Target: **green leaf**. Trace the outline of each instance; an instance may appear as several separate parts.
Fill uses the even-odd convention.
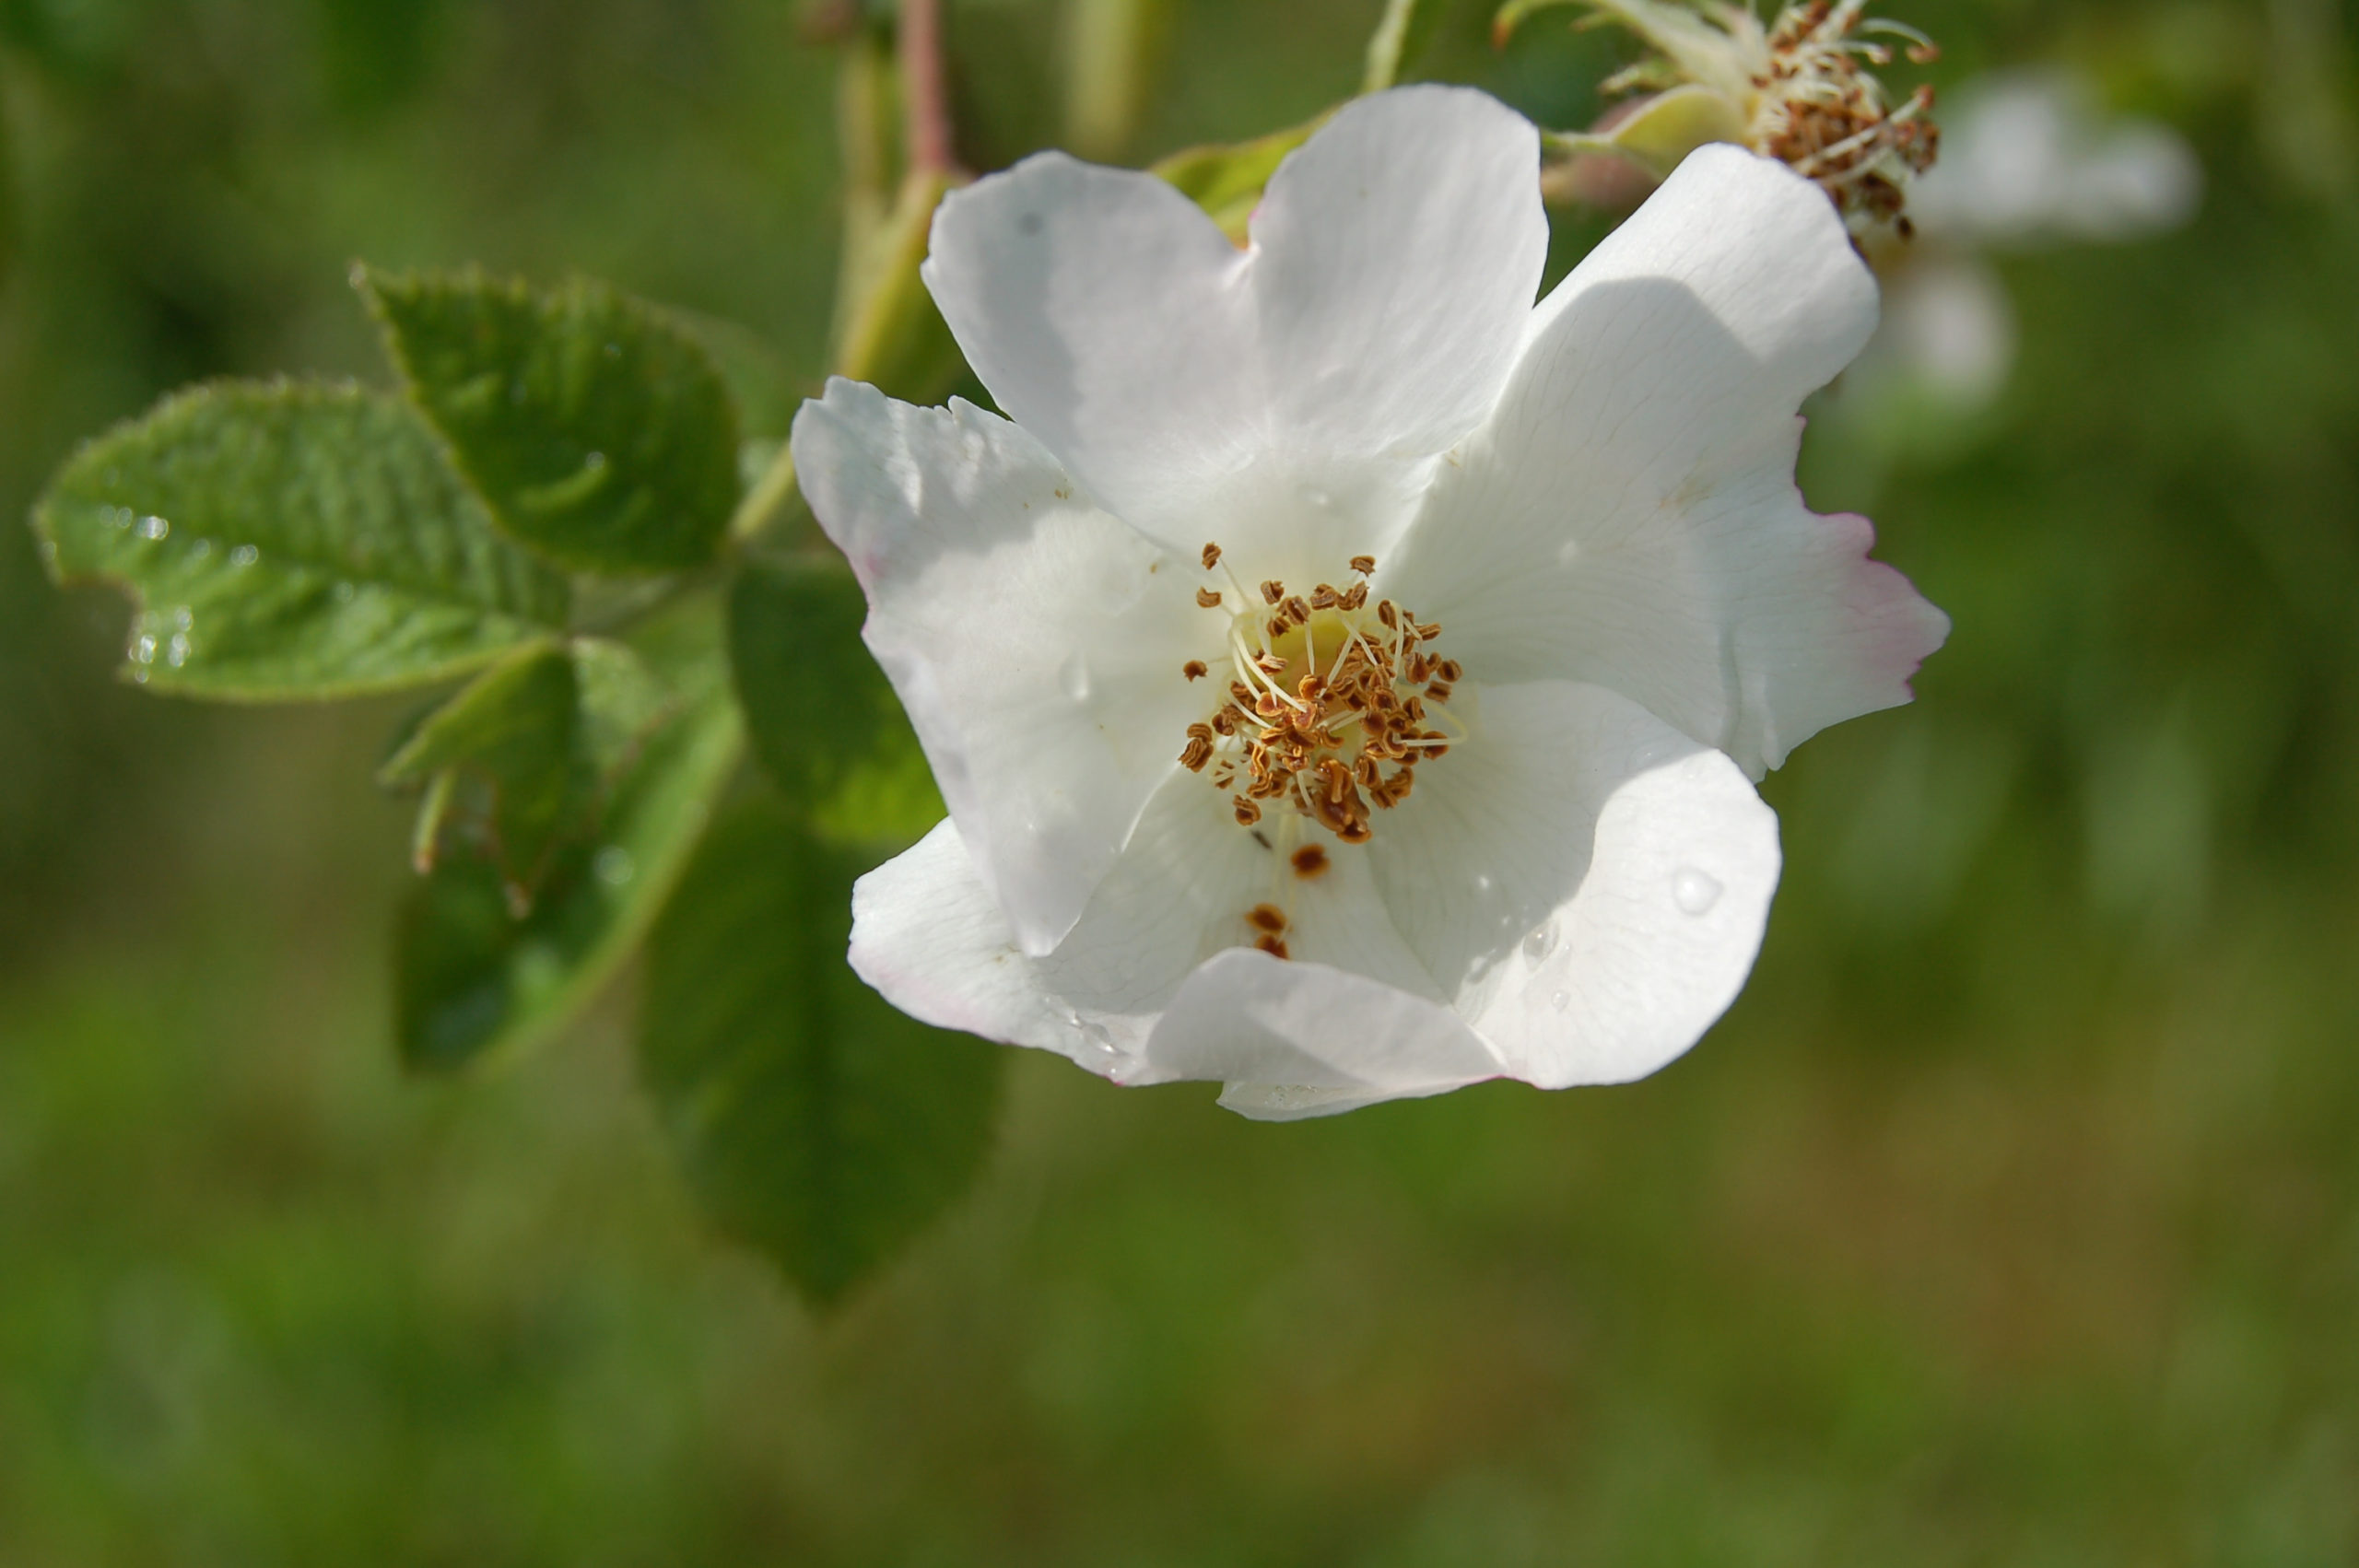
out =
[[[845,963],[851,883],[863,859],[821,843],[781,802],[758,797],[743,802],[715,826],[651,939],[641,1029],[640,1069],[696,1193],[722,1229],[765,1251],[812,1300],[830,1303],[902,1246],[971,1185],[990,1145],[1003,1051],[968,1037],[937,1031],[900,1014],[861,982]]]
[[[1325,112],[1309,122],[1246,142],[1197,146],[1176,152],[1149,169],[1199,205],[1230,238],[1242,244],[1247,237],[1248,222],[1269,181],[1285,156],[1302,144],[1330,117]]]
[[[142,605],[131,629],[128,674],[153,689],[237,700],[334,697],[443,680],[563,626],[569,600],[565,581],[495,533],[482,509],[450,471],[425,426],[400,402],[356,388],[283,383],[212,385],[174,395],[147,415],[88,444],[66,464],[33,513],[44,556],[59,580],[103,579],[131,590]]]
[[[557,843],[539,896],[521,918],[511,901],[511,883],[495,860],[479,854],[446,852],[414,889],[397,925],[395,964],[396,1039],[407,1066],[441,1072],[526,1048],[572,1018],[639,942],[673,887],[741,753],[742,729],[724,678],[718,614],[708,602],[692,602],[631,636],[631,649],[665,693],[665,710],[616,776],[593,817]],[[478,733],[497,732],[498,726],[478,713],[465,720]],[[593,685],[577,661],[573,676],[579,691]],[[593,729],[609,720],[581,720]]]
[[[585,570],[628,574],[685,569],[710,559],[738,497],[737,417],[724,381],[701,345],[651,308],[602,285],[580,279],[548,293],[469,273],[448,276],[387,276],[367,272],[360,281],[414,400],[448,441],[461,471],[481,494],[502,530],[560,563]]]
[[[1384,13],[1369,41],[1362,92],[1379,92],[1396,84],[1403,72],[1414,64],[1429,44],[1448,7],[1449,0],[1388,0]]]
[[[785,795],[826,835],[840,842],[898,848],[921,836],[945,814],[942,802],[913,731],[888,682],[859,637],[867,604],[856,582],[839,558],[788,565],[751,564],[740,572],[730,600],[730,662],[753,752]]]
[[[381,785],[428,790],[415,853],[421,870],[430,872],[447,833],[464,828],[501,874],[511,908],[526,913],[566,837],[595,826],[605,794],[653,728],[668,716],[670,695],[630,648],[604,638],[531,646],[502,660],[416,727],[379,772]]]

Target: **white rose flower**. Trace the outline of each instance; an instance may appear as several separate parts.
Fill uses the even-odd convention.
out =
[[[1640,1078],[1683,1053],[1732,1001],[1756,954],[1780,864],[1775,817],[1749,783],[1824,725],[1908,700],[1907,678],[1948,626],[1896,571],[1867,559],[1868,522],[1811,514],[1793,484],[1801,399],[1837,373],[1874,327],[1876,289],[1824,193],[1780,166],[1732,147],[1704,148],[1536,308],[1546,240],[1535,129],[1480,92],[1418,86],[1354,102],[1277,170],[1241,251],[1164,182],[1045,153],[945,201],[923,275],[975,370],[1015,422],[962,403],[919,409],[839,379],[797,416],[792,452],[811,505],[869,594],[866,639],[900,693],[939,780],[951,817],[856,888],[851,965],[893,1003],[929,1023],[1060,1053],[1121,1083],[1218,1080],[1224,1105],[1256,1117],[1302,1117],[1507,1075],[1551,1087]]]

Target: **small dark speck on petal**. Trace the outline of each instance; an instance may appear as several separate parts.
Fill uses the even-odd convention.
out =
[[[1017,227],[1020,233],[1027,237],[1036,236],[1040,233],[1044,226],[1042,217],[1037,213],[1027,213],[1020,215],[1017,220]]]

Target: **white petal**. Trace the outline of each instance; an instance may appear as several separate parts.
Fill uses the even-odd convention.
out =
[[[903,1011],[932,1024],[1059,1053],[1126,1084],[1235,1076],[1192,1044],[1180,1050],[1161,1046],[1158,1021],[1203,971],[1258,935],[1246,914],[1264,902],[1283,908],[1296,968],[1381,976],[1379,989],[1438,1009],[1442,996],[1392,925],[1364,856],[1338,852],[1327,874],[1305,882],[1280,852],[1235,823],[1225,795],[1184,771],[1160,790],[1069,939],[1050,955],[1027,957],[982,883],[952,822],[856,884],[851,963],[861,977]],[[1301,1043],[1344,1063],[1363,1049],[1346,1024]],[[1330,1074],[1282,1080],[1290,1086],[1341,1086],[1363,1095],[1377,1080]],[[1461,1071],[1447,1083],[1399,1066],[1389,1079],[1435,1086],[1398,1092],[1429,1093],[1470,1079]],[[1496,1076],[1497,1066],[1486,1054],[1475,1077]],[[1206,1004],[1200,995],[1190,1016],[1200,1018]]]
[[[1039,963],[1044,984],[1082,1009],[1153,1022],[1199,965],[1226,949],[1250,944],[1260,933],[1247,918],[1258,906],[1270,905],[1285,918],[1285,938],[1293,957],[1384,978],[1437,1002],[1443,997],[1392,923],[1366,860],[1297,821],[1273,811],[1259,835],[1237,825],[1229,797],[1198,776],[1181,770],[1156,792],[1125,850],[1064,943]],[[1309,881],[1297,875],[1287,857],[1304,832],[1314,834],[1330,848],[1330,870]],[[1149,1081],[1198,1074],[1168,1071],[1150,1049]]]
[[[1536,135],[1528,123],[1479,92],[1427,87],[1389,92],[1350,104],[1280,168],[1252,224],[1253,245],[1239,252],[1191,203],[1153,175],[1100,169],[1046,153],[948,197],[937,214],[923,276],[969,360],[1003,408],[1054,451],[1098,500],[1136,526],[1185,551],[1215,538],[1251,573],[1284,576],[1335,570],[1344,556],[1384,544],[1415,503],[1421,465],[1473,428],[1492,404],[1510,364],[1545,253]]]
[[[1316,963],[1280,960],[1250,949],[1222,953],[1191,975],[1146,1044],[1153,1070],[1162,1080],[1215,1079],[1227,1084],[1219,1103],[1255,1119],[1283,1120],[1338,1113],[1385,1100],[1434,1094],[1501,1074],[1501,1065],[1484,1042],[1448,1009],[1381,982]]]
[[[1151,792],[1174,767],[1185,728],[1207,705],[1180,671],[1216,634],[1179,568],[1143,536],[1087,503],[1045,451],[1015,425],[958,402],[946,410],[915,408],[840,379],[798,414],[792,441],[798,474],[818,521],[849,557],[872,603],[864,637],[900,695],[977,867],[1028,952],[1046,952],[1062,938],[1121,848]],[[825,720],[825,694],[814,694],[814,722]]]
[[[954,822],[946,819],[913,848],[861,878],[854,886],[851,967],[895,1006],[923,1022],[1012,1044],[1055,1051],[1103,1074],[1133,1055],[1145,1037],[1145,1023],[1074,1007],[1049,991],[978,872]]]
[[[1908,700],[1907,677],[1946,635],[1948,622],[1891,568],[1864,558],[1873,532],[1864,519],[1812,515],[1792,482],[1801,400],[1853,357],[1875,324],[1875,287],[1825,195],[1778,165],[1729,146],[1700,148],[1535,311],[1528,345],[1490,422],[1446,466],[1397,560],[1382,563],[1382,588],[1449,633],[1446,647],[1475,680],[1504,684],[1552,677],[1589,682],[1619,690],[1757,776],[1825,724]]]
[[[1421,85],[1356,100],[1277,170],[1250,224],[1266,374],[1281,439],[1354,456],[1426,456],[1446,451],[1488,415],[1513,363],[1544,265],[1548,229],[1538,190],[1539,142],[1532,124],[1484,92]]]
[[[1775,817],[1728,756],[1700,746],[1624,697],[1597,687],[1546,682],[1479,691],[1470,740],[1420,768],[1415,793],[1381,821],[1369,852],[1399,927],[1460,1013],[1497,1049],[1507,1072],[1544,1087],[1629,1081],[1653,1071],[1688,1048],[1736,997],[1756,954],[1780,866]]]

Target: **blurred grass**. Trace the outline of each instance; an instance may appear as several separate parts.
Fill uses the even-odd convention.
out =
[[[2359,930],[2359,377],[2351,6],[1929,0],[1892,7],[1951,44],[1942,78],[2057,53],[2196,140],[2211,191],[2191,229],[2148,244],[2007,259],[2026,353],[1986,439],[1939,457],[1813,438],[1804,480],[1820,506],[1858,508],[1959,629],[1904,709],[1818,738],[1766,790],[1784,817],[1790,869],[1753,988],[1694,1056],[1640,1086],[1550,1096],[1503,1085],[1290,1129],[1242,1124],[1193,1088],[1121,1093],[1043,1059],[1019,1061],[1000,1158],[973,1200],[836,1319],[813,1321],[750,1260],[704,1237],[630,1085],[619,1005],[512,1074],[462,1087],[403,1082],[387,1039],[382,955],[403,824],[364,782],[392,710],[216,711],[143,699],[111,682],[120,608],[44,587],[22,532],[0,528],[0,1563],[925,1563],[2347,1564],[2359,1548],[2359,999],[2345,980]],[[293,369],[377,375],[346,261],[591,272],[726,322],[772,432],[821,368],[832,253],[828,73],[777,0],[5,0],[0,88],[17,259],[0,291],[0,509],[18,514],[70,443],[192,376]],[[1374,3],[1179,3],[1136,154],[1292,122],[1351,87]],[[1057,134],[1046,0],[973,0],[954,11],[973,159],[1013,158]],[[1616,44],[1541,28],[1495,59],[1469,5],[1427,65],[1576,124]]]

